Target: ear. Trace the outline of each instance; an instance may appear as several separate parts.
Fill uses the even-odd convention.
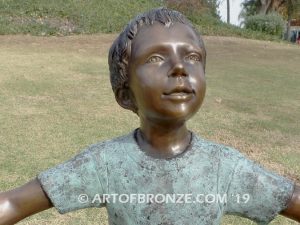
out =
[[[136,113],[137,113],[137,107],[135,103],[134,95],[133,94],[128,86],[129,85],[123,85],[123,87],[116,90],[115,96],[116,100],[120,106],[124,108],[132,111]]]

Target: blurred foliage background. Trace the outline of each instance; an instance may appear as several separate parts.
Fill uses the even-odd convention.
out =
[[[218,13],[218,8],[220,0],[126,0],[111,0],[107,1],[101,0],[26,0],[22,1],[16,0],[0,0],[0,34],[28,34],[42,36],[50,36],[48,35],[61,36],[79,34],[108,33],[119,32],[126,24],[131,19],[136,15],[152,8],[165,6],[179,11],[185,14],[199,29],[202,34],[206,35],[237,36],[254,39],[275,40],[281,40],[282,36],[282,32],[268,32],[274,28],[259,29],[262,26],[249,26],[242,28],[225,23],[220,20]],[[244,9],[241,16],[247,17],[259,12],[259,6],[253,0],[252,2],[245,0]]]

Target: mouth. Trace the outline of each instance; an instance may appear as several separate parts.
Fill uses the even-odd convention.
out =
[[[182,95],[195,94],[193,89],[188,87],[177,87],[169,91],[162,93],[165,95]]]
[[[169,99],[178,101],[187,100],[191,99],[195,92],[192,88],[186,87],[177,87],[169,91],[167,91],[163,93],[163,97]]]

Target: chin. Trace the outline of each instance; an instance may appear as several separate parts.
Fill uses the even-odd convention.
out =
[[[173,122],[171,123],[185,122],[189,120],[191,118],[196,114],[198,110],[195,110],[187,112],[185,111],[180,111],[174,112],[173,110],[173,112],[169,114],[164,116],[165,120],[166,121]]]

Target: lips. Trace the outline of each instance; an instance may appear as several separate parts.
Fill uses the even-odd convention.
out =
[[[194,90],[192,88],[183,86],[180,86],[176,87],[173,89],[169,91],[164,92],[164,95],[179,95],[190,94],[194,94]]]
[[[179,86],[172,89],[170,91],[164,92],[162,97],[165,99],[166,99],[177,102],[187,101],[193,98],[193,96],[195,93],[193,89],[185,86]]]

